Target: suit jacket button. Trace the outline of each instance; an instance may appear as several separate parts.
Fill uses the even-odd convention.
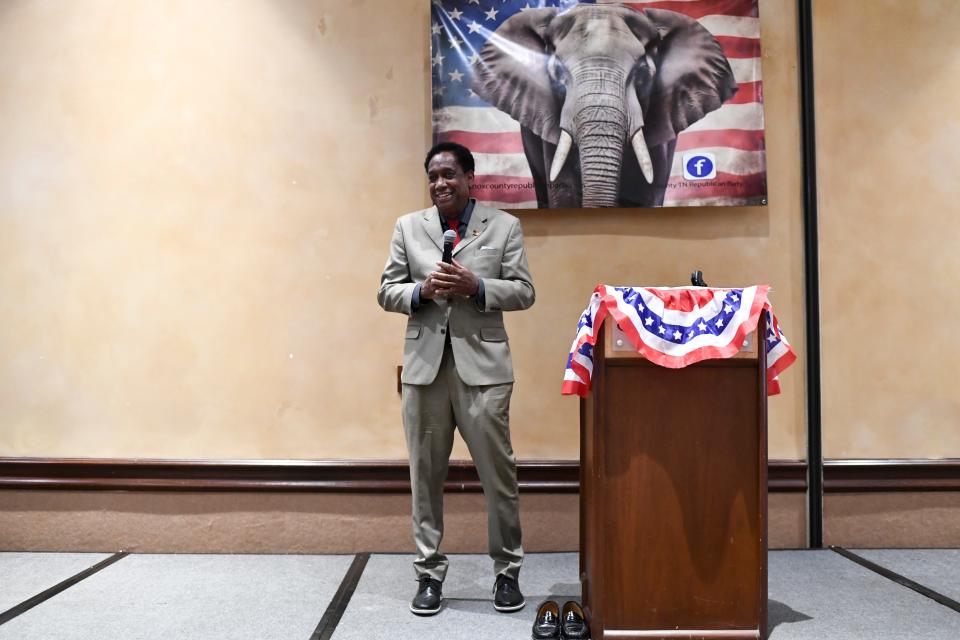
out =
[[[443,334],[447,333],[446,332],[446,329],[441,329],[440,333]]]

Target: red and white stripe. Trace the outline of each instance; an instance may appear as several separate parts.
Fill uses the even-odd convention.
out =
[[[696,19],[719,40],[740,88],[733,98],[679,135],[663,206],[741,205],[761,203],[767,192],[758,0],[636,0],[623,5],[639,10],[652,8],[676,11]],[[457,141],[474,151],[477,163],[474,197],[492,206],[511,209],[537,208],[532,178],[523,149],[519,123],[495,108],[449,107],[434,112],[434,131],[438,141]],[[718,174],[707,186],[695,186],[683,178],[683,154],[693,150],[712,153],[717,158]],[[598,0],[598,4],[621,4],[612,0]],[[729,195],[735,182],[737,195]]]
[[[475,107],[453,106],[435,110],[433,125],[437,142],[450,141],[462,144],[473,151],[476,164],[474,188],[470,194],[491,207],[506,209],[536,208],[537,204],[532,175],[523,148],[519,123],[506,114],[492,107]]]
[[[624,303],[622,292],[610,286],[601,292],[601,297],[608,307],[608,311],[645,357],[667,368],[681,368],[705,359],[728,358],[739,351],[745,338],[756,324],[756,319],[766,303],[768,285],[743,288],[741,305],[729,320],[720,334],[704,333],[681,345],[666,340],[648,329],[634,306]],[[688,312],[668,309],[664,307],[663,301],[648,289],[638,289],[641,298],[649,309],[671,324],[694,325],[699,321],[711,319],[722,310],[727,290],[714,289],[712,299],[701,307]]]
[[[781,388],[778,376],[796,360],[797,356],[785,335],[781,332],[778,320],[772,311],[768,315],[768,324],[773,331],[779,342],[767,351],[768,395],[775,395],[781,393]]]

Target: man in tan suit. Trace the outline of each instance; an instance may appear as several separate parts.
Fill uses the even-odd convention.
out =
[[[487,504],[489,553],[495,563],[494,606],[499,611],[517,611],[526,604],[517,580],[523,556],[519,518],[516,466],[509,433],[509,408],[514,376],[502,312],[525,309],[533,305],[535,294],[526,259],[519,220],[512,215],[483,205],[468,197],[474,178],[474,159],[468,148],[452,143],[441,143],[429,151],[425,164],[433,207],[405,215],[397,221],[377,298],[383,309],[408,315],[401,382],[404,428],[409,452],[413,498],[413,530],[417,553],[414,565],[419,585],[410,610],[422,616],[439,612],[448,559],[438,550],[443,534],[443,489],[456,427],[470,450],[482,484]],[[451,265],[441,262],[444,231],[455,231],[456,241]]]

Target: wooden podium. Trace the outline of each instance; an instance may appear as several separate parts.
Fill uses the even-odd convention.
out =
[[[765,345],[766,326],[761,313],[760,324],[740,353],[728,359],[706,361],[680,369],[667,369],[649,362],[637,352],[608,316],[596,342],[591,395],[581,401],[581,462],[580,565],[584,607],[594,640],[618,638],[764,639],[767,625],[767,465]]]

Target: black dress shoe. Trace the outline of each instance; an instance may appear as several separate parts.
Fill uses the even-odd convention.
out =
[[[560,638],[559,605],[555,602],[549,600],[540,605],[532,630],[532,640],[554,640]]]
[[[568,601],[563,606],[561,616],[561,638],[565,640],[584,640],[590,638],[590,630],[585,618],[584,613],[579,604],[573,601]]]
[[[494,605],[496,610],[502,612],[511,612],[521,610],[525,605],[525,600],[523,595],[519,588],[518,581],[503,575],[498,575],[494,587]]]
[[[410,606],[410,610],[415,614],[423,616],[434,615],[440,611],[442,602],[442,583],[434,579],[427,575],[422,575],[419,580],[419,586],[418,591]]]

